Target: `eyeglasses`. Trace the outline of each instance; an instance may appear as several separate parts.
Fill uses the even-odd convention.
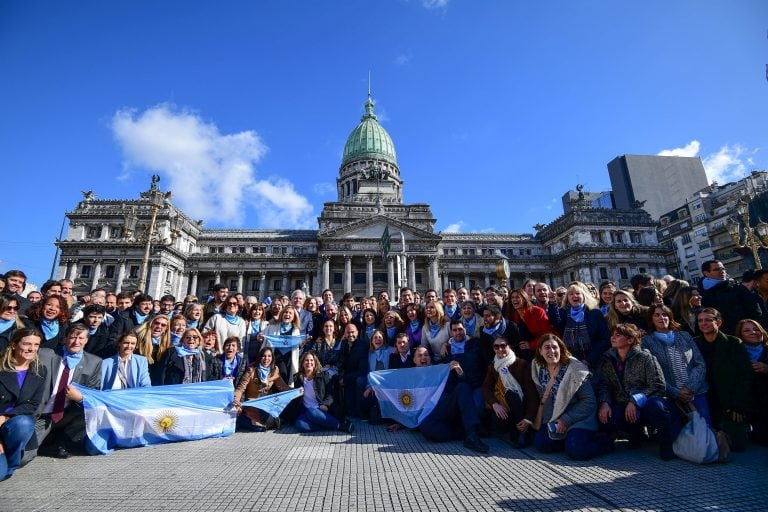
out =
[[[184,339],[201,339],[201,337],[196,335],[188,335],[184,336]]]
[[[557,297],[564,297],[565,295],[565,293],[557,293],[557,295],[556,293]]]
[[[493,346],[494,350],[499,350],[503,349],[507,347],[507,344],[494,344]]]
[[[226,304],[229,306],[238,306],[240,305],[236,302],[230,302]]]
[[[17,306],[6,306],[5,310],[8,311],[18,311],[19,309],[19,307]]]

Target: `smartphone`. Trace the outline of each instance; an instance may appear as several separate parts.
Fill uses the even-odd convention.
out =
[[[557,423],[555,422],[548,422],[547,425],[547,427],[550,433],[554,433],[553,434],[557,432]]]

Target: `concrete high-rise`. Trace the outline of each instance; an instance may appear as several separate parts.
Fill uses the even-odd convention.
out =
[[[685,203],[686,198],[709,185],[701,159],[696,157],[659,156],[642,155],[624,155],[615,158],[607,164],[616,208],[621,209],[628,209],[636,206],[636,202],[644,202],[643,208],[656,220],[663,214]]]

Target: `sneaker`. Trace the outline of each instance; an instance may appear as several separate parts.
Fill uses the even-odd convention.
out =
[[[464,441],[464,446],[470,450],[482,453],[488,453],[489,449],[488,445],[481,440],[477,434],[473,433],[466,437]]]
[[[354,430],[354,426],[350,420],[346,419],[341,422],[339,426],[339,430],[351,434]]]

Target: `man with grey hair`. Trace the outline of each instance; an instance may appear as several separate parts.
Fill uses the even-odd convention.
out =
[[[306,296],[304,292],[300,289],[295,289],[291,295],[291,303],[299,316],[300,324],[300,329],[301,335],[305,337],[307,341],[312,341],[311,333],[313,332],[313,326],[312,313],[303,308]]]

